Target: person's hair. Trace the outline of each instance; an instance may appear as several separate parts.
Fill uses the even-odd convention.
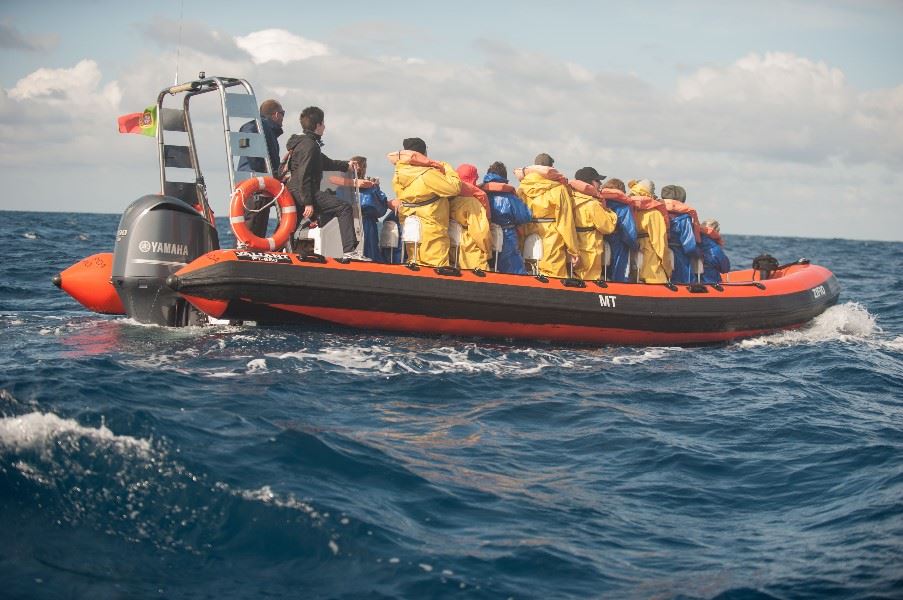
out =
[[[552,167],[554,164],[554,160],[549,154],[545,153],[540,153],[535,157],[534,162],[535,165]]]
[[[363,177],[366,172],[367,168],[367,161],[366,157],[360,156],[352,156],[349,162],[357,162],[360,166],[360,171],[358,174],[359,177]]]
[[[626,193],[626,188],[624,183],[622,180],[615,178],[610,178],[601,185],[602,189],[616,189]]]
[[[497,175],[505,179],[508,179],[507,173],[507,169],[504,163],[497,161],[491,164],[487,169],[487,173],[492,173]]]
[[[701,226],[710,228],[719,233],[720,233],[720,225],[718,221],[714,219],[709,219],[702,222]]]
[[[279,102],[273,99],[266,99],[260,106],[260,115],[264,117],[270,118],[279,112],[284,112],[283,108]]]
[[[314,131],[318,126],[324,122],[325,118],[325,114],[323,110],[315,106],[310,106],[303,110],[300,115],[299,120],[304,131]]]
[[[403,149],[408,150],[412,150],[420,153],[426,155],[427,153],[427,147],[425,142],[423,139],[416,137],[408,138],[403,140]]]

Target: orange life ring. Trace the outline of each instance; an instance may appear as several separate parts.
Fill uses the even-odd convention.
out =
[[[293,233],[297,223],[297,210],[293,197],[284,184],[271,177],[262,176],[247,179],[239,183],[233,193],[230,208],[230,223],[238,241],[253,250],[272,251],[282,247]],[[245,219],[245,199],[260,191],[265,191],[274,197],[281,210],[281,214],[279,224],[272,237],[264,238],[258,237],[248,229]]]

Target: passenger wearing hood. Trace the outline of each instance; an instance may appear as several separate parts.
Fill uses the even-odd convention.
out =
[[[462,233],[460,243],[458,247],[457,266],[463,269],[474,269],[489,270],[488,260],[491,249],[491,242],[488,217],[484,208],[477,196],[482,196],[484,201],[488,203],[484,192],[475,186],[478,175],[476,166],[464,163],[458,166],[456,170],[462,182],[462,188],[459,195],[449,200],[450,219],[454,220],[462,226]]]
[[[449,265],[449,240],[448,233],[449,211],[449,199],[458,196],[461,188],[461,181],[456,171],[447,163],[438,162],[433,166],[419,166],[399,161],[395,165],[395,170],[392,183],[397,199],[392,206],[398,209],[402,227],[409,216],[417,216],[421,223],[421,234],[420,241],[417,245],[417,256],[412,256],[414,244],[408,244],[407,254],[413,261],[423,265],[436,267]],[[426,143],[420,138],[408,138],[403,141],[403,149],[416,151],[426,156]]]
[[[602,181],[605,177],[592,167],[585,167],[578,170],[570,183],[574,202],[575,227],[580,253],[579,265],[573,270],[576,278],[594,281],[601,279],[604,250],[604,235],[612,233],[615,229],[617,221],[617,215],[606,207],[605,202],[598,193]]]
[[[694,211],[685,205],[686,199],[686,192],[683,187],[675,185],[668,185],[662,188],[661,196],[670,214],[669,231],[669,239],[668,243],[673,255],[673,261],[670,279],[671,283],[690,283],[693,279],[693,261],[699,258],[700,253],[697,243],[699,224]]]
[[[617,225],[615,231],[604,238],[608,244],[611,255],[608,273],[608,280],[615,282],[629,282],[630,254],[638,249],[637,227],[632,206],[626,198],[624,182],[620,179],[612,178],[602,184],[601,192],[607,203],[607,207],[617,215]]]
[[[320,191],[324,171],[348,171],[352,165],[359,170],[359,166],[348,161],[333,160],[322,153],[322,136],[325,130],[325,113],[318,107],[313,106],[303,109],[299,118],[303,131],[301,135],[292,135],[288,140],[287,149],[291,154],[289,161],[289,170],[291,176],[286,185],[292,194],[296,204],[304,219],[317,219],[321,227],[334,218],[338,220],[344,254],[350,258],[361,258],[354,252],[357,245],[351,205],[339,199],[335,194]]]
[[[499,273],[526,274],[523,258],[520,251],[520,241],[518,235],[517,227],[531,222],[532,214],[523,201],[516,195],[514,187],[508,184],[506,165],[500,162],[494,162],[489,167],[483,179],[483,190],[488,194],[491,211],[491,222],[501,227],[503,236],[503,245],[497,256],[495,268]]]
[[[723,249],[724,241],[720,234],[720,226],[717,220],[706,220],[701,225],[701,240],[700,245],[703,262],[703,283],[720,283],[722,279],[721,274],[729,272],[731,267],[730,261]]]
[[[644,179],[633,183],[629,194],[634,204],[637,222],[639,249],[643,259],[643,263],[639,275],[640,279],[647,283],[668,283],[670,274],[670,266],[666,258],[666,254],[668,235],[668,224],[667,217],[663,214],[664,206],[655,199],[654,193],[655,187],[652,181]]]
[[[556,178],[549,179],[539,172],[528,169],[516,170],[516,175],[524,174],[516,193],[525,203],[533,215],[533,221],[525,227],[525,235],[538,234],[542,241],[543,255],[538,265],[540,273],[547,276],[562,278],[569,277],[568,265],[576,263],[579,258],[579,246],[574,221],[573,200],[565,180]],[[537,163],[547,163],[540,166],[551,167],[552,159],[547,154],[542,154],[537,157]]]

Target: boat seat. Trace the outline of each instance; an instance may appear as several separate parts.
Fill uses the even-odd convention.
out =
[[[524,242],[523,257],[526,261],[532,261],[531,263],[534,274],[538,274],[538,261],[542,259],[543,255],[543,248],[542,239],[539,235],[534,233],[527,236]]]
[[[338,258],[343,256],[343,246],[337,218],[333,219],[324,226],[312,228],[306,228],[299,231],[296,235],[296,243],[305,240],[313,240],[315,253],[329,257]]]
[[[704,271],[704,267],[702,258],[694,258],[691,263],[692,274],[697,282],[701,283]]]
[[[456,267],[458,263],[459,249],[463,233],[463,228],[461,224],[454,220],[450,220],[448,230],[450,244],[449,255],[451,259],[451,266]]]
[[[494,224],[490,224],[490,236],[492,249],[494,256],[494,270],[498,272],[498,261],[499,255],[503,248],[504,240],[504,232],[501,226]]]
[[[379,239],[379,246],[384,255],[388,255],[388,262],[391,263],[393,261],[394,251],[398,246],[400,241],[399,226],[395,221],[389,219],[385,219],[380,230]]]
[[[412,257],[403,257],[403,263],[406,258],[410,258],[411,261],[415,261],[417,256],[417,246],[421,239],[421,222],[418,216],[408,216],[405,220],[402,226],[402,241],[406,244],[414,244],[414,251]],[[405,247],[403,252],[407,253],[407,247]]]
[[[603,280],[607,281],[609,276],[608,275],[609,267],[611,266],[612,258],[612,253],[610,245],[608,242],[603,242]]]

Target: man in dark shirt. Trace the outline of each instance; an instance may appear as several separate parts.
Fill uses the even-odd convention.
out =
[[[261,121],[271,166],[270,172],[266,168],[266,163],[263,158],[242,156],[238,162],[237,171],[250,171],[275,177],[280,163],[280,151],[278,137],[282,135],[283,131],[282,125],[285,112],[280,103],[274,99],[269,99],[260,104]],[[249,218],[249,227],[252,233],[260,237],[265,237],[270,213],[270,208],[269,204],[272,199],[269,195],[256,194],[254,200],[254,208],[258,210]],[[240,132],[253,133],[258,133],[256,121],[251,120],[240,127]]]
[[[355,235],[352,208],[350,204],[341,200],[333,193],[320,191],[322,177],[324,171],[347,171],[352,168],[359,169],[359,165],[353,162],[329,159],[320,149],[323,145],[322,136],[325,130],[325,115],[322,109],[313,106],[303,109],[299,119],[304,133],[292,135],[287,142],[287,150],[292,153],[288,164],[291,176],[287,183],[303,220],[316,217],[321,227],[334,218],[338,219],[344,253],[347,258],[361,258],[354,252],[358,242]]]

